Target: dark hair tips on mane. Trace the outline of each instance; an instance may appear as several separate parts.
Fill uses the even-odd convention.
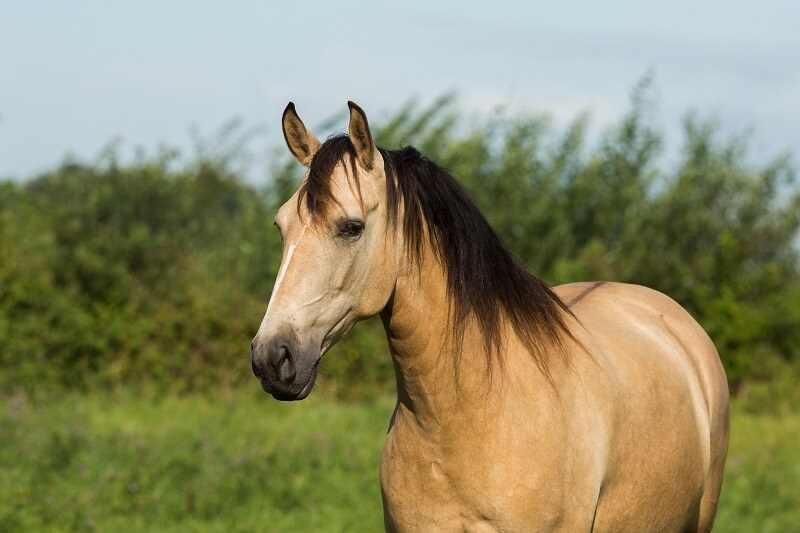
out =
[[[450,302],[453,337],[458,345],[462,344],[468,320],[473,316],[483,335],[488,364],[495,360],[502,364],[502,323],[507,320],[542,372],[550,379],[548,355],[554,347],[561,357],[566,357],[562,335],[572,338],[564,320],[564,313],[571,314],[568,308],[544,282],[527,271],[516,257],[509,251],[459,183],[445,170],[423,156],[412,146],[393,151],[381,149],[386,173],[387,211],[390,224],[395,226],[400,222],[410,256],[419,259],[427,240],[446,270],[447,292]],[[336,165],[347,160],[352,171],[347,177],[360,195],[360,185],[355,163],[356,151],[346,135],[336,135],[325,141],[312,159],[308,177],[300,187],[298,209],[304,204],[311,216],[324,213],[334,201],[330,186],[330,177]],[[404,205],[403,220],[398,222],[399,205]]]

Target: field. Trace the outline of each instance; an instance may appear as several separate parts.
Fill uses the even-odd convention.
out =
[[[35,401],[23,396],[4,397],[0,411],[0,532],[93,530],[104,531],[381,531],[382,513],[378,479],[379,452],[393,402],[388,394],[369,401],[345,403],[318,392],[302,403],[277,403],[254,387],[205,395],[165,396],[132,392],[72,394]],[[715,531],[774,532],[800,531],[800,413],[788,411],[778,414],[751,414],[743,404],[733,405],[731,448],[723,496]]]

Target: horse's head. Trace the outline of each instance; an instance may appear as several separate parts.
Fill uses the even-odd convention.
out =
[[[264,390],[280,400],[297,400],[305,398],[312,390],[321,356],[359,320],[375,315],[385,307],[392,293],[397,277],[397,256],[393,232],[387,214],[387,182],[383,157],[372,139],[366,116],[358,106],[350,102],[349,137],[334,138],[321,145],[318,139],[307,130],[290,102],[283,114],[283,132],[290,151],[308,169],[298,190],[278,211],[275,221],[283,240],[282,261],[265,315],[252,344],[252,367]]]

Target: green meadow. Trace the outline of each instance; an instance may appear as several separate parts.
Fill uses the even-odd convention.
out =
[[[71,394],[34,403],[21,397],[6,398],[0,417],[3,437],[0,443],[0,531],[65,531],[93,529],[99,531],[336,531],[379,530],[383,521],[378,479],[379,450],[392,406],[388,398],[364,404],[338,402],[320,395],[302,403],[280,403],[265,395],[255,382],[252,388],[234,392],[180,396],[137,396],[130,394]]]
[[[300,403],[279,403],[261,392],[255,383],[250,387],[206,394],[169,395],[123,392],[68,394],[35,401],[23,395],[5,397],[0,412],[0,531],[372,531],[382,530],[382,512],[378,476],[380,449],[394,400],[388,395],[358,402],[338,400],[323,391]],[[776,413],[751,412],[747,403],[735,402],[732,414],[732,437],[724,489],[715,532],[787,532],[800,530],[800,449],[800,414],[788,410]]]

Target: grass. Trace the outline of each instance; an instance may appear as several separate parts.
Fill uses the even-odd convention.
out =
[[[382,513],[378,479],[379,452],[393,402],[388,396],[361,403],[346,403],[318,394],[301,403],[277,403],[253,387],[245,390],[182,396],[135,395],[131,393],[70,394],[35,402],[22,396],[5,397],[0,409],[0,531],[66,531],[91,529],[103,531],[381,531]],[[732,437],[727,476],[715,531],[800,531],[800,414],[789,412],[778,415],[752,414],[734,404]]]
[[[800,532],[800,413],[784,411],[777,414],[750,414],[745,407],[734,403],[732,413],[731,438],[722,495],[714,530],[722,532],[740,532],[777,533]]]
[[[198,396],[142,398],[123,394],[69,395],[36,405],[20,397],[8,399],[0,415],[0,531],[78,530],[92,528],[101,531],[336,531],[379,530],[383,525],[377,466],[382,437],[393,404],[387,399],[365,405],[335,403],[319,397],[295,404],[278,403],[257,390]]]

